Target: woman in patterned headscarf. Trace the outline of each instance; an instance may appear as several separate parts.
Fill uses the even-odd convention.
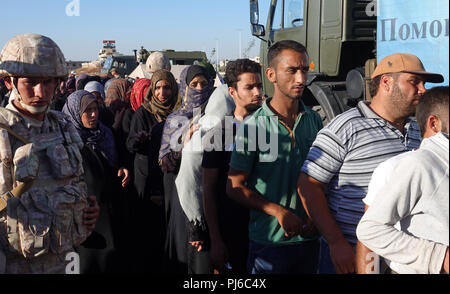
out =
[[[81,154],[83,159],[84,178],[88,187],[88,191],[90,195],[96,195],[101,209],[99,218],[96,227],[96,231],[102,235],[106,240],[105,249],[100,251],[97,244],[94,245],[95,250],[80,247],[82,271],[84,273],[96,271],[106,272],[106,258],[114,249],[113,235],[121,234],[114,225],[112,228],[111,219],[118,207],[121,207],[121,203],[117,203],[117,192],[120,186],[125,187],[128,183],[130,178],[128,170],[120,166],[114,138],[110,129],[102,124],[98,119],[98,102],[95,96],[89,92],[84,90],[78,90],[71,94],[63,108],[62,112],[68,115],[69,119],[73,124],[77,130],[84,144]],[[118,177],[123,178],[118,181]]]
[[[117,79],[115,78],[110,78],[106,77],[103,82],[104,84],[104,90],[106,94],[112,82],[113,81]]]
[[[112,114],[114,118],[111,128],[117,143],[118,151],[121,160],[129,170],[132,170],[132,157],[125,146],[129,131],[131,122],[134,112],[131,107],[130,99],[132,87],[132,83],[125,79],[115,79],[110,83],[105,96],[105,104],[107,108]]]
[[[84,90],[78,90],[71,94],[67,99],[67,101],[62,110],[62,112],[68,115],[70,120],[78,131],[86,147],[87,146],[98,154],[110,168],[119,171],[125,168],[119,168],[119,160],[113,135],[110,129],[102,124],[98,119],[98,102],[95,96],[89,92]],[[122,183],[124,187],[128,182],[128,170]]]
[[[151,84],[151,79],[141,78],[137,80],[136,81],[132,88],[130,100],[133,111],[135,111],[140,107],[144,100],[144,98]]]
[[[109,107],[114,114],[118,111],[120,111],[125,108],[130,107],[130,100],[132,85],[128,80],[124,79],[116,79],[111,82],[108,88],[106,94],[105,103],[107,107]]]

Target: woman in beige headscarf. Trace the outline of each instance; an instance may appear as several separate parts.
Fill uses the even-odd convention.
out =
[[[133,206],[136,210],[134,214],[136,218],[135,224],[137,224],[136,230],[147,231],[151,231],[152,242],[142,242],[143,246],[150,246],[153,248],[143,248],[138,252],[148,252],[149,256],[147,262],[153,262],[160,263],[163,252],[164,230],[163,214],[164,208],[161,206],[163,198],[163,174],[158,164],[158,156],[164,124],[167,117],[173,111],[178,99],[178,86],[174,77],[168,70],[158,70],[152,75],[151,84],[140,107],[136,110],[131,123],[130,132],[127,141],[127,147],[130,152],[134,153],[134,185],[137,191],[138,198]]]
[[[153,129],[158,125],[163,123],[174,108],[178,98],[178,86],[174,77],[168,70],[158,70],[153,74],[150,86],[141,105],[136,111],[131,123],[129,135],[127,141],[127,147],[130,152],[135,154],[135,185],[140,198],[147,196],[150,191],[146,188],[146,181],[148,173],[148,158],[151,143],[160,143],[161,139],[153,134]]]
[[[146,95],[144,99],[143,106],[148,112],[154,115],[156,119],[160,122],[164,121],[167,117],[173,111],[178,99],[178,85],[172,73],[166,70],[162,69],[155,72],[152,77],[151,81],[151,86]]]

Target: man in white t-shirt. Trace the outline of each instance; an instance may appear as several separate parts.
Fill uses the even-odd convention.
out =
[[[448,133],[448,119],[449,115],[448,111],[448,87],[437,87],[427,93],[435,91],[443,91],[447,93],[446,106],[439,102],[432,102],[433,99],[429,99],[430,95],[425,94],[418,106],[416,111],[416,115],[421,131],[423,139],[427,139],[441,132]],[[359,241],[357,242],[357,272],[361,274],[398,273],[407,273],[411,272],[407,265],[391,261],[387,259],[380,260],[378,255],[373,252]],[[368,192],[366,196],[363,200],[365,204],[365,212],[377,200],[377,196],[384,187],[391,179],[392,173],[398,162],[407,157],[414,151],[410,151],[391,158],[380,164],[374,171],[368,188]],[[399,220],[394,226],[398,231],[402,231]],[[447,250],[447,260],[448,258],[448,248]]]
[[[370,274],[393,273],[390,271],[399,272],[399,265],[396,263],[386,259],[380,259],[379,256],[366,247],[358,240],[357,247],[357,266],[359,274]],[[379,191],[383,188],[391,177],[392,172],[398,162],[406,155],[413,151],[409,151],[391,158],[382,163],[375,169],[370,181],[367,194],[363,201],[365,205],[365,212],[373,204]],[[395,226],[396,230],[401,230],[399,222]]]

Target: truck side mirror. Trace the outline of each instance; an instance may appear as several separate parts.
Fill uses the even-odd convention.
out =
[[[250,0],[250,23],[253,25],[258,25],[259,23],[259,13],[258,0]]]
[[[265,34],[265,30],[264,26],[259,24],[259,13],[258,0],[250,0],[250,19],[252,35],[259,37],[264,36]]]
[[[252,27],[252,35],[257,36],[264,36],[265,34],[265,29],[263,25],[255,24],[253,24]]]

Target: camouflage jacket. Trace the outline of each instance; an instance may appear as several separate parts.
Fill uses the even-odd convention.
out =
[[[0,108],[0,123],[6,125],[18,134],[32,143],[27,146],[4,129],[0,128],[0,196],[10,190],[33,173],[33,167],[37,174],[31,188],[19,197],[8,198],[6,209],[0,213],[0,249],[6,254],[20,254],[29,259],[42,255],[50,251],[56,254],[60,254],[69,251],[83,242],[89,233],[83,224],[83,210],[87,205],[87,188],[83,178],[82,160],[80,152],[83,144],[74,126],[69,121],[64,114],[56,111],[48,111],[43,122],[36,121],[17,112],[13,105],[9,104],[6,108]],[[32,152],[34,160],[28,158],[24,149]],[[33,165],[39,164],[38,170]]]

